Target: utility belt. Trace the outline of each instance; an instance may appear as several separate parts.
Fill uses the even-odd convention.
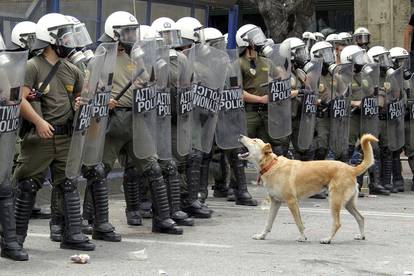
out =
[[[268,105],[266,104],[246,104],[245,107],[246,112],[260,112],[264,111],[267,112],[268,108]]]
[[[128,111],[132,111],[132,107],[115,107],[114,110],[117,111],[125,111],[123,112]]]
[[[381,110],[381,108],[379,113],[378,117],[379,115],[379,120],[383,120],[381,121],[387,120],[387,115],[385,111],[386,110]]]
[[[319,118],[327,118],[331,117],[328,115],[330,115],[329,112],[329,108],[317,108],[316,117]]]
[[[66,135],[71,136],[72,134],[73,129],[72,126],[72,121],[70,120],[69,119],[67,124],[52,124],[52,126],[54,129],[54,135]]]

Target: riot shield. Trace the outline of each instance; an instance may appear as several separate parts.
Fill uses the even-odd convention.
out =
[[[360,73],[361,79],[361,84],[363,97],[361,103],[360,129],[362,134],[370,133],[376,137],[378,137],[379,131],[378,129],[379,125],[379,116],[378,100],[379,78],[379,65],[380,64],[376,63],[365,64]]]
[[[155,73],[157,78],[156,82],[157,102],[157,117],[156,130],[157,154],[159,159],[164,160],[172,159],[172,150],[171,127],[171,98],[169,85],[169,48],[161,45],[157,48],[156,55]]]
[[[290,47],[285,43],[283,44],[278,44],[272,45],[273,50],[269,58],[269,76],[268,95],[269,99],[268,106],[268,126],[269,134],[272,138],[276,139],[288,136],[292,133],[292,118],[291,95],[291,60]]]
[[[103,43],[99,45],[104,48],[105,48],[106,52],[104,64],[98,84],[98,88],[93,100],[92,112],[90,125],[87,131],[84,152],[83,164],[87,166],[91,166],[99,164],[102,160],[107,126],[109,117],[109,103],[115,66],[116,62],[117,50],[118,43],[114,42],[109,43]]]
[[[404,101],[402,92],[403,84],[403,73],[402,68],[398,68],[400,69],[394,70],[391,74],[387,74],[384,86],[387,97],[387,105],[386,109],[387,113],[387,132],[388,146],[391,151],[396,151],[400,149],[404,146],[405,140],[404,117],[405,109],[404,105]]]
[[[21,52],[0,52],[0,185],[7,185],[10,180],[12,170],[16,139],[20,120],[21,87],[23,86],[28,53],[26,50]]]
[[[333,152],[337,156],[346,152],[348,148],[349,130],[350,100],[350,96],[352,92],[351,88],[353,73],[353,64],[340,64],[335,67],[332,73],[333,74],[332,95],[330,105],[330,129],[329,144],[330,148]]]
[[[319,81],[321,75],[323,59],[314,59],[306,64],[306,74],[298,74],[298,79],[302,82],[304,89],[302,89],[303,94],[301,115],[300,119],[298,135],[298,146],[300,150],[308,150],[311,146],[313,140],[315,129],[316,121],[317,101],[318,97]]]
[[[133,85],[133,149],[135,156],[142,159],[157,155],[156,131],[157,109],[157,99],[155,74],[156,54],[156,40],[142,40],[137,42],[136,42],[131,53],[131,58],[136,68],[135,71],[131,77]]]
[[[192,112],[193,108],[192,99],[193,101],[193,92],[191,86],[193,80],[194,70],[195,48],[194,46],[181,52],[177,54],[177,89],[176,94],[177,132],[176,134],[177,138],[177,153],[182,156],[188,155],[192,147],[192,134],[193,116]]]
[[[104,66],[105,56],[106,51],[104,47],[98,46],[93,57],[89,62],[85,71],[84,82],[80,97],[81,97],[81,103],[79,107],[76,111],[74,117],[72,137],[65,170],[66,177],[70,179],[77,178],[80,174],[80,170],[83,163],[84,151],[87,131],[90,125],[91,117],[92,113],[93,99],[95,95],[103,66]]]
[[[223,91],[221,95],[218,118],[215,135],[216,145],[222,149],[232,149],[241,147],[241,145],[238,141],[240,134],[246,135],[247,132],[246,127],[246,122],[243,97],[243,91],[241,71],[240,67],[238,49],[226,49],[229,56],[230,62],[227,66],[228,68],[227,75]]]
[[[414,75],[413,73],[408,83],[408,86],[406,90],[407,92],[407,109],[406,109],[409,114],[408,129],[408,134],[407,139],[409,139],[408,143],[412,149],[414,146]]]
[[[193,92],[193,148],[206,153],[210,152],[213,144],[221,95],[226,77],[227,69],[229,62],[229,57],[226,52],[204,44],[196,44],[195,49],[194,80],[192,88]]]

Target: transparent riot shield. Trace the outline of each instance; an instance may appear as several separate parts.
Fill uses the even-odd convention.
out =
[[[412,74],[410,79],[408,82],[408,87],[406,88],[407,94],[407,109],[409,119],[408,124],[408,134],[405,138],[410,140],[408,141],[407,141],[411,148],[413,148],[414,146],[414,74]]]
[[[380,64],[376,63],[365,64],[360,73],[361,79],[361,85],[363,97],[361,103],[361,123],[360,121],[361,129],[361,134],[369,133],[377,137],[379,133],[379,115],[378,100],[379,78],[380,71],[379,70],[379,65]]]
[[[103,43],[99,45],[106,50],[104,65],[102,69],[100,78],[98,82],[98,88],[93,100],[92,112],[90,125],[87,131],[84,151],[83,164],[87,166],[91,166],[99,164],[102,160],[107,126],[109,117],[109,102],[112,88],[112,84],[116,61],[118,42],[112,42],[110,43]]]
[[[192,99],[193,101],[193,91],[191,85],[193,80],[194,72],[195,46],[177,53],[177,66],[176,70],[177,76],[177,89],[175,97],[176,101],[177,124],[176,129],[176,141],[177,153],[182,156],[188,155],[192,147],[193,108]]]
[[[171,97],[169,83],[169,48],[161,45],[157,47],[155,70],[157,78],[156,84],[157,100],[156,140],[157,144],[157,154],[159,159],[164,160],[172,159],[172,150],[171,127]]]
[[[23,85],[26,68],[28,53],[26,50],[21,52],[0,52],[0,185],[6,185],[9,183],[11,175],[13,163],[17,133],[19,127],[20,117],[21,89]]]
[[[89,62],[85,71],[84,82],[81,94],[81,103],[74,116],[73,129],[70,147],[67,159],[65,173],[67,178],[72,179],[78,177],[80,174],[80,170],[83,163],[84,151],[87,131],[90,125],[94,97],[98,87],[98,84],[104,64],[106,51],[104,47],[98,46],[93,57]]]
[[[227,69],[229,62],[229,57],[226,52],[204,44],[196,44],[195,49],[194,80],[192,88],[193,92],[193,148],[209,154],[211,150],[213,143],[218,115],[220,99],[226,77]]]
[[[292,121],[291,92],[291,58],[290,47],[285,43],[279,44],[272,45],[273,50],[269,57],[269,76],[268,95],[269,99],[268,106],[268,126],[269,134],[272,138],[276,139],[288,136],[292,133]]]
[[[302,99],[302,107],[298,135],[298,146],[300,150],[308,150],[311,146],[315,132],[316,118],[317,105],[319,84],[319,80],[321,76],[322,67],[323,59],[314,59],[306,64],[306,73],[302,74],[298,73],[297,75],[299,79],[303,85],[304,89],[302,89],[303,94]]]
[[[349,128],[350,102],[350,96],[352,92],[351,88],[353,73],[353,64],[341,64],[336,66],[333,70],[332,99],[330,103],[330,127],[329,146],[335,155],[339,155],[344,153],[348,150]]]
[[[395,151],[400,149],[404,146],[405,140],[404,117],[405,109],[403,96],[402,92],[403,84],[403,72],[401,68],[400,68],[387,75],[384,86],[387,97],[387,132],[388,146],[391,151]]]
[[[131,53],[131,58],[136,68],[132,76],[133,90],[133,148],[135,156],[141,159],[156,156],[157,150],[156,134],[157,112],[157,104],[156,81],[155,71],[156,57],[156,40],[143,40],[135,43]]]
[[[230,61],[228,68],[227,75],[223,91],[221,95],[217,125],[215,135],[215,141],[218,147],[222,149],[232,149],[241,147],[241,145],[238,141],[240,134],[246,135],[247,132],[246,127],[246,122],[244,106],[242,81],[241,70],[239,60],[238,49],[227,49]]]

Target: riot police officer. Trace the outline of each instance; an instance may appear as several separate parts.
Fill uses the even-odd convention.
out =
[[[34,203],[37,191],[41,186],[45,177],[44,172],[51,166],[53,181],[53,185],[62,189],[63,199],[63,213],[65,217],[65,225],[60,246],[65,249],[94,250],[95,247],[81,231],[80,200],[76,180],[68,179],[65,174],[66,163],[71,139],[70,132],[73,115],[74,96],[81,92],[83,81],[82,73],[75,66],[64,60],[76,46],[73,34],[73,24],[61,14],[52,13],[44,16],[37,22],[36,33],[38,49],[44,49],[42,55],[33,58],[28,62],[23,92],[22,107],[21,111],[24,118],[31,122],[34,126],[23,138],[21,150],[14,176],[17,182],[16,207],[16,216],[17,232],[21,245],[26,238],[30,213]],[[33,89],[40,88],[41,105],[37,105],[36,111],[26,100]],[[51,70],[56,70],[56,74],[50,81],[47,87],[42,88],[40,83],[45,79]]]

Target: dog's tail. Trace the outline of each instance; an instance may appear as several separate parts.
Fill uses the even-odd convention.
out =
[[[358,176],[365,172],[366,170],[374,164],[374,159],[373,150],[371,144],[371,142],[378,142],[378,139],[374,136],[370,134],[364,134],[361,139],[361,144],[363,152],[363,156],[364,156],[362,163],[353,168],[355,169],[354,170],[355,176]]]

